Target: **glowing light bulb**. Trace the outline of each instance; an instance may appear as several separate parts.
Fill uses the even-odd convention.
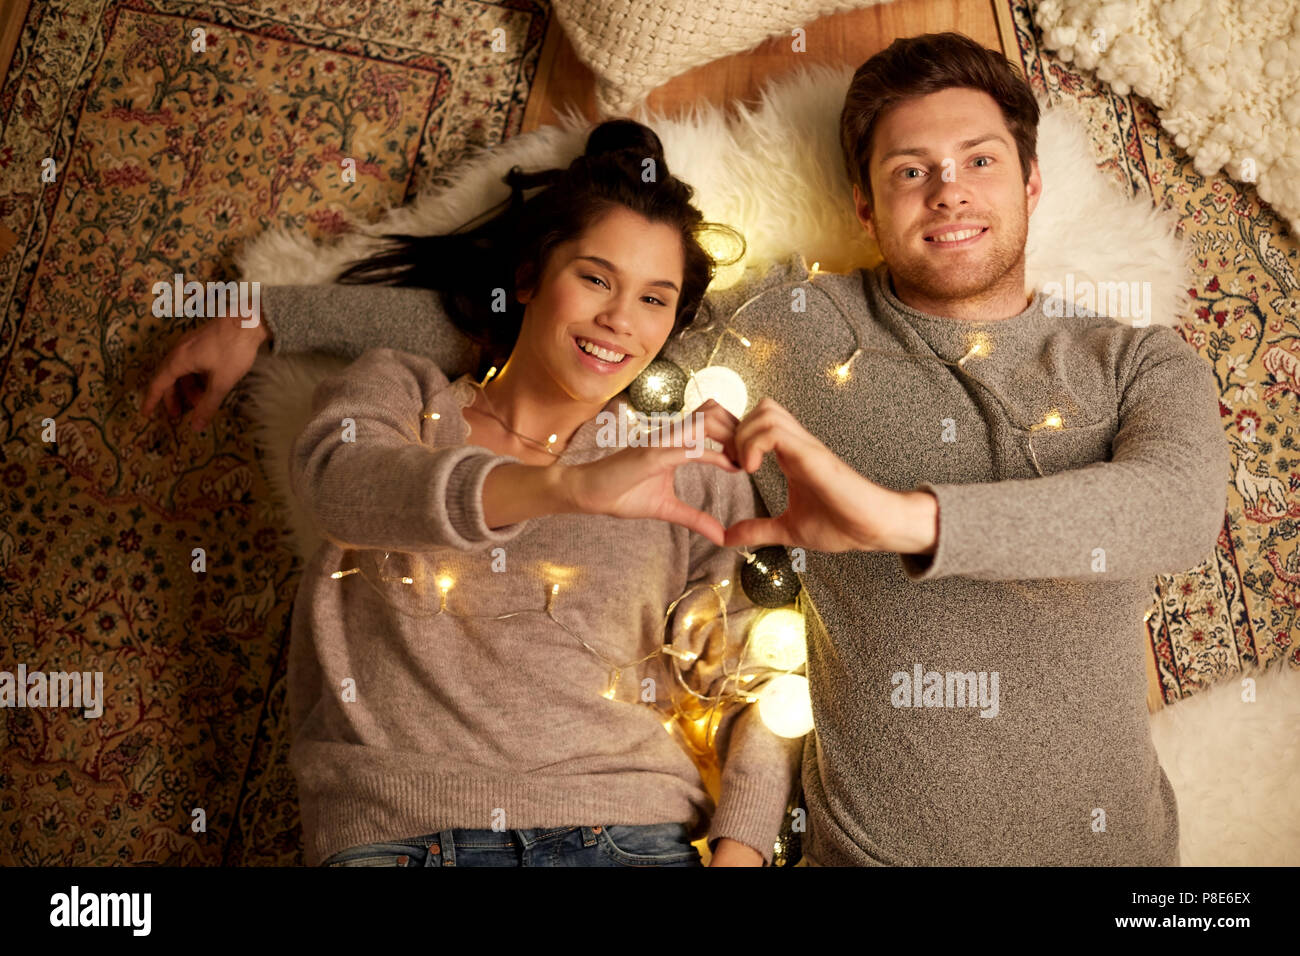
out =
[[[749,645],[753,663],[760,666],[786,671],[795,670],[806,662],[806,623],[803,614],[791,608],[778,608],[767,611],[756,621],[751,630]]]
[[[833,376],[839,384],[847,381],[851,374],[853,364],[856,359],[861,353],[861,348],[857,348],[854,352],[845,362],[833,369]]]
[[[688,415],[709,399],[713,399],[738,418],[743,418],[747,409],[748,399],[747,387],[739,375],[730,368],[715,365],[706,367],[694,373],[688,382],[684,392],[683,415]]]
[[[444,594],[452,588],[453,584],[453,579],[447,576],[444,576],[439,578],[437,582],[439,587]]]
[[[991,351],[989,338],[985,333],[979,332],[972,335],[970,339],[972,344],[968,352],[962,358],[958,360],[957,364],[964,367],[965,362],[971,358],[978,355],[987,355]]]
[[[1054,430],[1063,428],[1063,421],[1058,409],[1051,409],[1040,423],[1031,426],[1030,430],[1050,429]]]
[[[784,674],[771,681],[759,693],[757,702],[760,718],[766,727],[776,735],[788,738],[795,738],[805,736],[813,728],[813,719],[807,679],[801,675]]]

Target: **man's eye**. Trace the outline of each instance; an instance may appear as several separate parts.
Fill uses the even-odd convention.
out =
[[[914,172],[922,172],[919,168],[915,167],[908,167],[900,171],[903,173]],[[904,178],[916,178],[904,175],[903,179]]]
[[[976,162],[977,161],[981,159],[989,160],[990,162],[992,161],[992,157],[988,156],[982,156],[977,158]]]

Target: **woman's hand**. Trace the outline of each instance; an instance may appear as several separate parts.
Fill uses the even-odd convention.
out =
[[[747,845],[729,838],[720,838],[714,850],[708,867],[723,866],[764,866],[764,860],[762,854]]]
[[[724,541],[724,528],[717,519],[685,504],[675,496],[674,475],[678,467],[691,461],[711,464],[734,473],[741,469],[724,453],[703,446],[704,437],[730,448],[737,419],[711,399],[686,418],[683,447],[629,447],[593,462],[569,467],[566,473],[569,500],[574,511],[625,518],[649,518],[680,524],[722,546]]]
[[[164,400],[169,415],[174,419],[182,413],[178,393],[195,409],[190,421],[192,429],[199,432],[212,419],[225,397],[252,366],[262,343],[269,339],[269,333],[258,313],[255,327],[244,328],[240,323],[248,319],[237,315],[213,318],[206,324],[184,334],[163,360],[149,384],[141,413],[151,416],[160,399]],[[207,381],[202,388],[192,376],[199,376]]]

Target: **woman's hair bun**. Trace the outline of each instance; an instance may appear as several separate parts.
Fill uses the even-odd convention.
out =
[[[648,157],[653,158],[662,165],[663,147],[658,135],[648,126],[630,119],[619,119],[605,122],[595,127],[590,134],[585,149],[585,156],[589,158],[603,154],[621,151],[629,151],[643,158]]]

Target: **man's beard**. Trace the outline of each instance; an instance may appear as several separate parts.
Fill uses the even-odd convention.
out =
[[[1027,235],[1027,217],[1011,223],[990,219],[989,230],[980,242],[985,248],[972,250],[972,255],[951,254],[952,265],[943,265],[945,253],[939,252],[929,254],[908,252],[904,255],[898,248],[881,246],[882,257],[896,286],[901,282],[915,293],[934,301],[954,301],[979,298],[998,294],[1005,283],[1021,284],[1016,275],[1023,275],[1024,252]]]

